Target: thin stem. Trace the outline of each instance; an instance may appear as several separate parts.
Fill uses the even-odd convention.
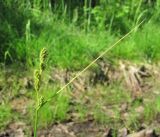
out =
[[[61,88],[59,88],[61,89],[57,91],[56,94],[55,94],[46,100],[43,104],[43,105],[46,104],[46,103],[51,101],[52,99],[53,98],[58,94],[60,93],[68,86],[76,79],[81,75],[84,73],[82,72],[84,72],[88,69],[100,58],[104,56],[104,55],[115,47],[116,47],[118,43],[119,43],[133,32],[141,25],[142,25],[142,23],[146,20],[144,20],[141,22],[132,29],[126,34],[122,37],[116,42],[111,46],[103,51],[100,55],[89,64],[81,71],[74,77],[66,84]]]
[[[84,9],[84,27],[85,31],[87,31],[87,27],[88,26],[87,22],[88,24],[87,19],[87,7],[88,9],[87,4],[87,0],[85,0],[84,7],[83,11]]]
[[[88,32],[90,28],[91,18],[91,14],[92,6],[91,8],[92,0],[90,0],[89,3],[89,8],[88,17],[87,26],[87,30]]]
[[[39,106],[38,108],[39,100],[39,95],[37,89],[36,91],[36,107],[35,116],[34,129],[34,137],[37,137],[37,130],[38,120],[38,116]]]
[[[37,131],[38,119],[38,114],[39,110],[40,109],[36,108],[35,118],[34,129],[34,137],[37,137]]]

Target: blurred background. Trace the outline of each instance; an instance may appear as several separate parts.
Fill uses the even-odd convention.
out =
[[[46,68],[42,76],[42,81],[40,87],[40,94],[46,99],[52,96],[81,70],[97,57],[103,51],[108,48],[124,35],[137,25],[144,20],[143,24],[117,46],[100,59],[89,69],[58,95],[41,109],[38,124],[38,137],[61,137],[65,136],[70,137],[98,137],[121,136],[131,134],[142,130],[147,133],[149,128],[151,135],[160,136],[160,127],[159,129],[160,115],[159,65],[160,55],[160,0],[64,0],[0,0],[0,103],[0,137],[16,137],[33,136],[34,109],[35,103],[34,79],[33,75],[34,71],[39,66],[39,54],[42,48],[47,48],[48,54]]]

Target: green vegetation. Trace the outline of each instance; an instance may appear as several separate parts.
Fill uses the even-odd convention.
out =
[[[152,122],[153,119],[157,119],[156,118],[160,112],[160,96],[159,96],[154,100],[156,101],[146,104],[145,109],[145,118],[148,122]]]
[[[7,124],[12,120],[11,109],[8,105],[1,105],[0,108],[0,129],[4,129]]]
[[[37,127],[40,129],[48,127],[55,123],[61,123],[72,120],[83,122],[91,116],[98,124],[107,125],[114,129],[125,126],[129,131],[138,130],[142,121],[142,115],[145,124],[149,124],[155,120],[160,115],[160,101],[159,94],[147,103],[135,101],[131,94],[131,90],[122,82],[124,78],[121,73],[118,65],[119,61],[130,62],[137,64],[158,64],[160,59],[160,31],[159,27],[160,23],[160,0],[128,0],[124,1],[116,0],[23,0],[19,1],[15,0],[0,0],[0,69],[2,72],[0,75],[0,94],[4,99],[0,100],[0,129],[4,129],[11,121],[15,116],[11,115],[13,110],[8,104],[17,97],[25,96],[33,101],[29,106],[25,115],[21,116],[17,115],[17,119],[22,120],[29,117],[31,118],[26,123],[33,128],[33,122],[35,118],[35,137],[37,136]],[[88,87],[83,92],[71,84],[62,93],[58,94],[56,92],[74,76],[74,72],[77,73],[85,67],[106,49],[107,49],[128,32],[142,21],[144,20],[143,24],[117,46],[108,53],[103,58],[112,62],[111,64],[117,66],[111,70],[114,74],[108,74],[120,78],[112,81],[112,78],[103,85],[103,79],[101,83],[85,83]],[[53,68],[59,71],[64,70],[63,74],[57,76],[60,83],[57,82],[57,79],[51,79],[51,73]],[[143,114],[137,111],[137,107],[144,107]],[[150,90],[155,90],[159,88],[158,84],[150,79],[156,88]],[[124,116],[121,107],[127,104]],[[36,105],[36,118],[34,115],[33,105]],[[54,98],[46,103],[45,101],[54,95]],[[98,62],[94,67],[99,71]],[[36,69],[34,79],[32,73]],[[46,60],[46,50],[48,51],[47,60]],[[89,71],[96,73],[93,68]],[[46,70],[42,76],[44,66]],[[147,88],[145,93],[151,88]],[[71,73],[71,77],[67,78]],[[154,72],[155,76],[158,73]]]
[[[134,33],[126,42],[121,44],[121,46],[110,55],[118,58],[133,59],[139,60],[139,58],[143,60],[145,59],[153,61],[159,59],[159,38],[158,40],[159,32],[157,28],[159,24],[158,20],[159,10],[159,1],[149,3],[149,1],[144,2],[143,0],[139,1],[114,2],[101,0],[96,1],[94,0],[90,0],[82,2],[78,1],[72,2],[68,0],[66,1],[51,1],[47,0],[41,3],[41,1],[30,1],[26,2],[24,1],[18,2],[9,0],[7,1],[1,1],[0,8],[2,11],[0,15],[1,21],[1,34],[0,38],[1,44],[1,61],[8,63],[17,61],[25,63],[28,66],[33,65],[37,62],[37,58],[41,48],[45,46],[50,51],[49,56],[49,63],[58,67],[65,68],[72,68],[79,69],[87,64],[105,48],[109,47],[110,45],[114,43],[115,39],[128,31],[142,20],[145,19],[145,25],[143,25],[141,31]]]

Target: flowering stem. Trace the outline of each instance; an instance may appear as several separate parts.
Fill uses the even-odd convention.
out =
[[[39,110],[40,109],[36,108],[35,118],[34,129],[34,137],[37,137],[37,131],[38,119],[38,114]]]
[[[39,111],[41,107],[42,107],[44,103],[44,99],[42,95],[41,98],[39,95],[41,80],[42,71],[45,69],[45,61],[47,56],[47,52],[45,48],[43,48],[40,53],[40,60],[39,69],[37,70],[35,70],[34,77],[34,86],[36,93],[36,107],[35,114],[34,129],[34,137],[37,137],[37,133],[38,117]]]

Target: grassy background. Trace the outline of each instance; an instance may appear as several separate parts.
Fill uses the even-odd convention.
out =
[[[19,1],[15,0],[8,0],[4,1],[0,0],[0,63],[7,68],[11,68],[12,65],[17,65],[14,69],[22,72],[22,69],[16,69],[20,66],[22,66],[29,70],[35,68],[39,61],[39,52],[44,46],[48,51],[48,55],[47,65],[49,70],[52,66],[60,69],[79,70],[83,68],[99,55],[101,51],[108,48],[131,29],[145,18],[144,23],[138,30],[134,31],[131,35],[105,56],[108,59],[112,59],[116,61],[122,59],[137,62],[143,62],[154,63],[159,62],[160,58],[160,28],[159,30],[160,21],[159,17],[160,13],[160,0],[149,2],[149,0],[126,0],[125,2],[113,0],[42,0],[23,0]],[[93,104],[93,108],[90,108],[82,103],[76,104],[75,109],[78,114],[79,119],[83,119],[87,117],[87,110],[90,109],[93,113],[95,119],[99,122],[105,124],[120,122],[120,113],[117,105],[113,110],[116,117],[113,121],[102,109],[101,107],[106,105],[106,103],[120,104],[125,98],[129,103],[131,99],[129,94],[121,86],[111,85],[114,87],[104,87],[99,91],[106,95]],[[70,102],[70,95],[64,93],[63,96],[61,95],[43,108],[40,113],[40,119],[39,126],[46,127],[56,121],[63,121],[69,117],[67,113],[70,109],[69,100]],[[145,105],[144,104],[145,112],[144,119],[151,120],[160,112],[159,96],[155,101]],[[13,120],[10,106],[6,105],[7,100],[0,108],[0,128],[5,126],[9,121]],[[137,116],[133,105],[132,109],[129,112],[131,116],[125,125],[129,126],[133,124],[135,130],[137,127]],[[46,98],[52,95],[59,88],[48,87],[42,86],[42,95]],[[14,80],[14,84],[10,86],[13,90],[16,97],[19,93],[19,86]],[[29,108],[27,117],[32,117],[29,122],[33,120],[33,103]],[[29,97],[34,98],[33,92],[29,93]],[[88,97],[95,96],[92,94],[86,93]],[[151,107],[153,102],[156,107]],[[14,73],[16,78],[17,74],[18,73]],[[5,76],[1,76],[3,80]],[[79,99],[83,100],[83,96]]]
[[[136,0],[121,2],[115,2],[100,0],[99,1],[89,0],[79,1],[77,0],[73,2],[69,0],[65,1],[52,1],[46,0],[42,2],[41,0],[25,1],[18,2],[13,0],[9,0],[7,1],[1,1],[0,8],[1,12],[0,16],[1,20],[0,34],[0,40],[1,44],[0,48],[1,54],[0,61],[7,64],[12,63],[21,62],[28,66],[33,66],[36,64],[39,51],[42,47],[46,47],[49,52],[49,64],[62,68],[79,69],[87,64],[100,53],[100,52],[108,47],[142,20],[145,19],[145,23],[138,32],[136,31],[108,56],[119,58],[138,60],[157,61],[159,58],[159,41],[158,37],[160,32],[157,28],[159,24],[159,1],[154,2],[144,1],[142,0],[137,2]]]

